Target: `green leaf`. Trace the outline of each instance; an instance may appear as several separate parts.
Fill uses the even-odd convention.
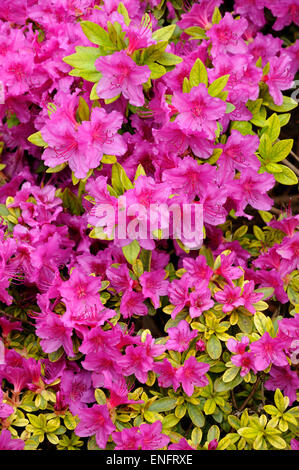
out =
[[[48,357],[51,362],[55,362],[57,361],[63,356],[64,352],[64,348],[61,346],[57,351],[48,354]]]
[[[189,416],[194,425],[200,428],[204,426],[205,420],[204,416],[198,405],[190,404],[192,403],[187,403],[187,407]]]
[[[240,369],[241,368],[237,367],[233,366],[234,367],[230,367],[223,375],[222,378],[223,382],[227,383],[232,381],[237,375]]]
[[[183,81],[183,85],[182,89],[183,93],[189,93],[191,90],[191,86],[189,81],[187,77],[185,77]]]
[[[99,98],[98,94],[97,96],[97,90],[96,92],[97,88],[98,82],[94,84],[91,90],[90,95],[90,100],[93,101],[98,100]]]
[[[119,196],[123,194],[125,190],[128,190],[133,188],[133,186],[131,182],[127,176],[125,171],[123,167],[118,163],[114,163],[112,167],[112,172],[111,179],[113,188]]]
[[[265,165],[265,169],[268,170],[266,171],[272,174],[275,173],[280,173],[284,170],[282,170],[282,165],[279,165],[275,163],[267,163],[269,164]]]
[[[267,435],[267,439],[270,444],[275,448],[280,450],[285,448],[286,447],[286,443],[282,437],[275,435],[271,436]]]
[[[192,443],[197,447],[200,443],[202,439],[202,434],[203,434],[201,429],[197,427],[196,427],[192,429],[191,437]]]
[[[178,418],[174,415],[176,414],[170,414],[166,416],[165,417],[162,422],[162,424],[163,428],[167,428],[168,429],[173,427],[177,425],[177,424],[180,420],[180,418]]]
[[[212,335],[209,339],[207,343],[207,351],[210,357],[215,360],[220,358],[222,352],[222,348],[220,340],[214,335]]]
[[[180,57],[171,53],[165,52],[163,52],[159,57],[157,60],[158,63],[164,66],[171,66],[176,65],[182,62],[183,59]]]
[[[71,413],[67,413],[64,418],[64,423],[67,429],[72,430],[76,429],[77,423],[74,417]]]
[[[116,156],[112,155],[103,155],[102,160],[101,158],[101,163],[106,164],[112,164],[117,163],[117,159]]]
[[[282,140],[274,144],[271,151],[270,156],[271,163],[274,163],[279,162],[285,159],[290,153],[292,149],[293,145],[293,139],[285,139],[287,140]]]
[[[52,168],[48,168],[46,171],[46,173],[56,173],[61,171],[67,167],[67,163],[63,163],[61,164],[56,166]]]
[[[267,123],[266,127],[263,130],[269,137],[272,143],[276,141],[279,137],[281,128],[280,121],[276,113],[275,113],[266,121]]]
[[[289,168],[284,165],[278,165],[280,166],[282,171],[281,172],[273,173],[275,172],[272,173],[275,178],[276,181],[282,184],[287,185],[295,185],[298,183],[298,179],[295,173]]]
[[[228,114],[234,111],[237,108],[231,103],[227,102],[226,105],[226,114]]]
[[[219,24],[220,20],[221,22],[222,17],[220,11],[218,7],[216,7],[213,14],[212,19],[212,24]]]
[[[239,434],[246,439],[255,439],[258,433],[259,433],[259,429],[257,428],[248,427],[244,427],[237,430],[238,434]]]
[[[261,229],[261,228],[256,225],[253,226],[253,231],[255,236],[257,240],[264,242],[265,242],[265,235],[264,233]]]
[[[220,77],[213,82],[208,88],[208,93],[213,97],[217,97],[223,90],[227,84],[230,76],[229,74]]]
[[[161,77],[166,74],[167,71],[166,70],[164,66],[158,64],[153,62],[154,63],[151,63],[147,64],[151,72],[150,78],[153,79],[157,79]]]
[[[127,10],[125,6],[121,1],[118,5],[117,9],[118,13],[119,13],[123,16],[125,24],[126,24],[128,27],[131,21]]]
[[[88,81],[93,82],[98,82],[101,77],[101,73],[95,68],[95,63],[96,59],[102,55],[106,55],[100,48],[79,46],[75,46],[76,53],[63,58],[63,61],[74,68],[69,74],[72,76],[76,76],[81,77]]]
[[[243,380],[243,378],[238,375],[235,378],[235,379],[228,383],[222,382],[224,381],[220,378],[217,378],[214,383],[214,390],[218,393],[224,392],[230,390],[231,390],[240,384]]]
[[[269,100],[269,104],[268,102],[267,105],[271,110],[278,112],[287,112],[292,110],[298,106],[297,102],[293,99],[287,96],[283,96],[283,104],[280,106],[275,105],[272,98]]]
[[[105,393],[100,389],[96,389],[95,392],[95,398],[98,404],[100,405],[104,405],[106,402],[107,401]]]
[[[47,147],[48,145],[43,139],[40,131],[37,132],[32,134],[28,137],[28,141],[37,146],[43,147]]]
[[[190,27],[185,29],[184,32],[189,35],[193,37],[191,38],[198,39],[203,39],[207,40],[208,38],[204,29],[197,26],[193,26],[195,27]]]
[[[274,395],[274,400],[277,408],[281,413],[285,413],[284,412],[287,407],[286,405],[285,407],[285,401],[282,392],[277,388]]]
[[[195,62],[191,70],[190,75],[190,84],[191,88],[198,86],[200,83],[204,83],[207,87],[208,85],[208,76],[206,68],[202,61],[198,58]]]
[[[89,107],[87,103],[81,95],[79,98],[78,115],[81,121],[87,121],[89,120],[90,112]]]
[[[111,50],[116,50],[115,45],[111,40],[107,31],[97,24],[89,21],[81,21],[81,26],[83,31],[85,35],[91,42],[95,44]]]
[[[148,409],[149,411],[153,411],[160,412],[169,411],[175,408],[177,403],[177,399],[175,398],[170,398],[166,397],[155,401],[150,405]]]
[[[152,36],[152,40],[153,39],[158,42],[161,41],[169,41],[169,40],[172,36],[176,27],[175,23],[171,25],[167,26],[159,29],[153,32]]]
[[[215,412],[216,408],[216,403],[214,399],[209,398],[209,399],[206,400],[204,406],[204,413],[207,415],[211,415]]]
[[[254,324],[256,328],[260,335],[263,335],[267,330],[267,317],[262,313],[258,311],[257,311],[254,316]]]
[[[212,425],[209,430],[208,433],[207,437],[207,441],[210,442],[214,440],[215,438],[218,442],[219,441],[220,435],[220,431],[217,425]]]
[[[241,427],[241,423],[239,419],[235,416],[233,415],[229,415],[228,418],[228,422],[233,429],[237,430]]]
[[[131,243],[123,247],[122,248],[123,253],[127,261],[131,264],[135,263],[134,262],[137,258],[140,251],[140,246],[137,240],[133,240]]]
[[[268,161],[270,157],[272,150],[272,146],[270,138],[268,135],[269,134],[264,133],[261,137],[259,147],[259,152],[265,161]]]

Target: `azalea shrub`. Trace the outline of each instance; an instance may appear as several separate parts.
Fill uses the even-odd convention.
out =
[[[299,450],[299,394],[299,218],[287,200],[278,210],[274,205],[274,194],[296,194],[298,169],[296,149],[287,132],[298,102],[291,95],[295,88],[299,61],[299,0],[203,0],[196,2],[181,0],[27,0],[2,0],[0,7],[0,141],[0,216],[0,277],[0,449],[29,450],[215,450]],[[169,211],[173,205],[180,210],[190,206],[201,209],[202,230],[200,243],[194,243],[187,234],[170,227]],[[127,206],[139,208],[124,219],[123,214]],[[147,222],[149,212],[157,226],[154,230]]]

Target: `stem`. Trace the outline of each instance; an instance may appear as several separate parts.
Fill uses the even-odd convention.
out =
[[[231,390],[232,402],[233,406],[237,411],[238,409],[236,402],[235,395],[233,390]]]
[[[299,170],[292,164],[285,159],[285,160],[282,161],[282,163],[283,163],[291,169],[292,169],[297,176],[299,176]]]
[[[239,411],[243,411],[245,408],[247,404],[251,399],[256,391],[260,383],[261,379],[259,376],[253,387],[249,395],[244,402],[239,410]]]
[[[297,154],[292,151],[290,153],[299,163],[299,158]]]

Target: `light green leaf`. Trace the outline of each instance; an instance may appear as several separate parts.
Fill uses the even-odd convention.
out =
[[[47,147],[48,145],[43,139],[40,131],[37,132],[32,134],[28,137],[28,141],[37,146],[43,147]]]
[[[155,41],[159,42],[160,41],[169,41],[169,40],[172,36],[176,27],[175,23],[171,25],[167,26],[159,29],[153,32],[152,37]]]
[[[292,149],[293,145],[293,139],[285,139],[287,140],[282,140],[274,144],[271,151],[270,156],[271,163],[274,163],[279,162],[285,159],[290,153]]]
[[[91,42],[95,44],[111,50],[116,50],[115,45],[111,40],[107,31],[97,24],[89,21],[81,21],[81,26],[83,31],[85,35]]]
[[[213,82],[208,88],[208,93],[213,97],[217,97],[223,90],[227,84],[230,76],[229,74],[220,77]]]
[[[208,85],[208,76],[206,68],[202,61],[198,58],[195,62],[191,70],[190,75],[190,82],[191,88],[198,86],[200,83],[204,83],[207,87]]]
[[[123,253],[127,261],[131,264],[135,263],[134,262],[137,258],[140,251],[140,246],[137,240],[133,240],[131,243],[123,247],[122,248]]]
[[[295,173],[289,168],[284,165],[280,165],[282,171],[278,173],[278,172],[272,173],[275,178],[276,181],[282,184],[287,185],[294,185],[298,183],[298,179]]]
[[[222,348],[220,340],[214,335],[212,335],[209,339],[207,343],[207,351],[210,357],[215,360],[220,358],[222,352]]]
[[[177,399],[175,398],[166,397],[155,401],[150,405],[148,409],[149,411],[153,411],[160,412],[169,411],[175,408],[177,403]]]

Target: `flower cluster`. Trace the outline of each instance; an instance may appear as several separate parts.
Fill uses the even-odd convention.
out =
[[[285,138],[292,111],[298,104],[286,94],[294,85],[299,64],[298,41],[294,28],[299,22],[299,1],[235,0],[233,10],[222,0],[179,1],[41,0],[2,0],[0,7],[0,263],[0,450],[44,449],[187,450],[298,449],[299,282],[299,217],[289,208],[275,209],[275,196],[287,186],[292,190],[298,183],[292,139]]]

